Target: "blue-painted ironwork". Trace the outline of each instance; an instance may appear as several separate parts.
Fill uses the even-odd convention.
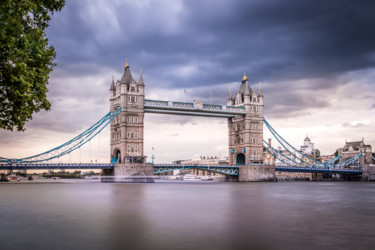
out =
[[[285,155],[280,151],[274,148],[264,140],[263,141],[264,145],[264,149],[266,149],[272,155],[277,159],[286,164],[288,164],[288,163],[276,155],[279,155],[293,163],[298,165],[299,166],[306,167],[306,165],[304,165],[297,161]],[[270,151],[266,146],[267,146],[272,149],[273,152]]]
[[[324,162],[323,163],[324,165],[328,165],[333,164],[343,156],[341,154],[337,156],[336,157],[331,159]]]
[[[375,161],[375,157],[373,156],[370,157]]]
[[[54,163],[22,163],[10,164],[6,164],[2,163],[4,164],[0,164],[0,170],[34,170],[38,169],[42,170],[47,169],[112,169],[114,168],[114,164],[108,163]]]
[[[322,163],[315,160],[299,151],[290,144],[274,130],[272,126],[264,119],[264,122],[269,130],[272,134],[283,147],[283,148],[287,150],[290,154],[301,162],[298,162],[286,156],[279,151],[273,148],[265,141],[264,142],[268,147],[272,148],[272,152],[265,147],[268,152],[269,152],[277,159],[288,165],[291,163],[287,163],[278,157],[277,158],[276,153],[281,156],[288,159],[296,164],[300,167],[319,168],[329,168],[333,169],[342,168],[346,167],[355,163],[362,155],[361,153],[358,155],[346,160],[342,162],[336,163],[334,165],[334,162],[343,156],[340,155],[328,161]],[[312,162],[310,163],[307,162],[300,157],[296,155],[299,154]],[[285,145],[286,144],[296,152],[292,153]]]
[[[264,145],[264,149],[268,152],[274,157],[285,164],[293,169],[301,168],[308,169],[307,171],[311,170],[313,172],[314,169],[321,169],[332,170],[333,172],[341,170],[345,170],[345,168],[352,164],[356,163],[358,160],[362,155],[361,153],[340,163],[327,165],[328,164],[320,165],[316,165],[312,164],[309,166],[293,165],[289,162],[287,162],[278,155],[280,155],[288,159],[288,160],[292,160],[295,164],[299,162],[294,161],[288,157],[287,157],[283,154],[272,147],[265,141],[263,142],[267,145]],[[361,169],[358,170],[361,171]]]
[[[144,111],[148,113],[176,114],[182,115],[201,116],[211,117],[230,118],[235,117],[235,115],[245,115],[247,110],[243,107],[229,106],[221,105],[203,104],[199,107],[192,103],[178,102],[170,101],[148,100],[144,100]]]
[[[222,165],[197,165],[193,164],[191,165],[171,164],[155,164],[154,167],[154,174],[159,174],[172,171],[174,170],[191,169],[197,169],[215,172],[227,175],[231,175],[238,176],[238,166]]]
[[[322,168],[315,168],[301,167],[289,165],[290,166],[276,166],[275,169],[276,171],[287,172],[297,172],[316,173],[330,173],[347,174],[358,175],[362,174],[362,173],[361,169],[357,169],[347,168],[340,169]]]
[[[354,163],[359,160],[360,157],[362,157],[362,153],[358,154],[358,155],[348,159],[342,162],[332,165],[333,166],[335,167],[333,168],[342,168],[350,165]]]
[[[54,164],[50,163],[35,163],[31,164],[17,163],[10,164],[4,163],[0,163],[0,170],[31,170],[66,169],[114,169],[115,164],[110,163],[106,164],[100,163],[58,163]],[[155,164],[154,167],[154,174],[159,174],[175,170],[190,169],[197,169],[215,172],[220,173],[225,175],[238,176],[240,166],[218,165],[190,165],[168,164]],[[319,173],[328,173],[351,174],[358,175],[362,173],[360,165],[355,169],[353,168],[338,168],[334,169],[332,168],[302,167],[290,165],[286,166],[276,166],[275,171],[296,172]],[[264,164],[252,164],[255,166]]]
[[[292,155],[297,159],[301,161],[301,164],[305,164],[307,166],[311,164],[307,162],[295,154],[297,154],[298,153],[315,163],[316,165],[320,165],[322,163],[317,162],[301,152],[300,152],[286,141],[285,139],[278,134],[268,122],[264,119],[264,124],[265,122],[266,126],[279,143],[281,144],[284,149],[285,149]],[[284,142],[296,152],[294,153],[293,153],[288,149],[290,148],[286,147],[284,143],[282,142]]]
[[[0,163],[34,163],[46,161],[58,158],[67,154],[68,154],[81,147],[102,131],[113,119],[120,111],[121,107],[111,114],[110,112],[89,128],[77,136],[61,145],[45,152],[32,156],[24,158],[14,159],[10,158],[6,158],[0,157]]]

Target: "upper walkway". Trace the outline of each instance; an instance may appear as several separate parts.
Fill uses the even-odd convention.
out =
[[[170,101],[148,100],[144,100],[144,111],[147,113],[172,114],[182,115],[199,116],[212,117],[227,118],[231,118],[237,115],[245,115],[247,110],[243,107],[207,104],[194,103],[176,102]]]

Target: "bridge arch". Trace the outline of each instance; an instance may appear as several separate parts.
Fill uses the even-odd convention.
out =
[[[236,160],[236,165],[245,165],[245,155],[243,153],[239,153],[238,155],[237,153]]]
[[[120,149],[116,148],[115,148],[114,153],[113,151],[112,163],[119,163],[123,162],[121,160],[121,153]]]

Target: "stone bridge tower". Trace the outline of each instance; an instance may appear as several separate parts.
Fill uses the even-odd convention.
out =
[[[228,118],[229,156],[229,165],[243,165],[251,163],[263,163],[263,128],[264,106],[264,97],[260,86],[257,94],[249,85],[247,76],[244,74],[240,88],[233,99],[230,91],[227,103],[228,106],[244,106],[248,114],[244,115],[237,115],[233,118]]]
[[[113,78],[110,89],[110,112],[112,113],[121,107],[121,112],[112,120],[110,128],[110,146],[111,162],[116,163],[144,163],[145,161],[143,142],[144,130],[144,83],[141,71],[138,83],[133,79],[127,60],[126,62],[121,80],[115,82]]]

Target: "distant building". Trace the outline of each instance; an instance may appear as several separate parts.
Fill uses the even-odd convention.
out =
[[[322,163],[326,162],[336,157],[333,153],[332,155],[321,155],[321,157],[320,158]]]
[[[373,156],[372,149],[371,145],[365,145],[363,137],[361,141],[356,141],[350,142],[346,141],[344,147],[338,149],[339,154],[341,154],[340,162],[343,162],[347,160],[360,154],[362,155],[357,162],[347,167],[353,167],[355,168],[360,166],[362,170],[362,180],[367,181],[371,180],[375,180],[375,162],[372,156]],[[357,165],[359,162],[359,166]]]
[[[283,149],[279,146],[278,146],[276,151],[276,155],[279,155],[279,157],[275,159],[275,166],[290,166],[297,165],[296,161],[297,162],[299,162],[299,160],[294,156],[297,153],[290,151],[295,154],[294,155],[290,153],[288,150],[284,149]]]
[[[308,136],[306,136],[305,140],[304,138],[304,143],[305,144],[301,145],[300,150],[303,154],[308,155],[312,155],[314,150],[314,142],[313,144]]]
[[[173,161],[173,164],[190,165],[229,165],[229,158],[225,156],[211,155],[196,155],[191,158],[193,159],[183,160],[179,160]],[[193,169],[192,172],[193,173],[200,175],[216,175],[219,173],[212,173],[208,171],[204,170]]]
[[[300,148],[300,152],[312,158],[316,161],[320,161],[320,152],[319,150],[314,148],[314,142],[313,144],[308,136],[306,136],[305,140],[304,138],[304,143]]]
[[[268,145],[267,150],[263,150],[263,161],[265,165],[275,165],[275,157],[273,156],[274,152],[274,150],[272,148],[272,142],[270,137],[268,140],[269,147]]]
[[[196,155],[191,158],[193,159],[183,160],[178,160],[173,162],[174,164],[191,165],[189,164],[200,165],[228,165],[229,163],[229,161],[228,157],[223,156],[211,155]]]
[[[361,164],[371,164],[373,163],[373,159],[371,158],[372,154],[372,149],[371,145],[366,145],[364,142],[364,141],[363,137],[361,141],[356,141],[350,142],[346,141],[344,147],[338,149],[340,155],[341,153],[342,157],[340,160],[340,162],[344,161],[357,155],[361,153],[363,154],[363,163]]]
[[[314,165],[314,161],[320,161],[320,151],[314,148],[314,143],[312,143],[310,139],[307,135],[302,146],[301,144],[300,150],[297,152],[290,150],[290,153],[287,149],[283,149],[279,146],[276,151],[286,157],[280,156],[279,159],[275,159],[275,166],[298,166],[300,162],[302,165],[309,164]],[[322,174],[318,174],[295,172],[297,173],[291,172],[284,172],[276,171],[276,177],[280,180],[318,180],[323,178]]]

